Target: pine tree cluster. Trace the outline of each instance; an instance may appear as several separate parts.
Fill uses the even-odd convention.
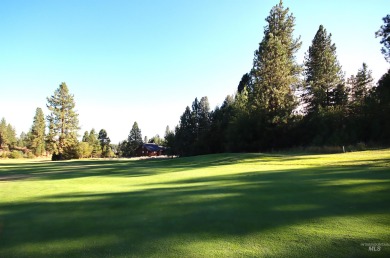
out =
[[[197,125],[194,119],[195,109],[186,108],[170,142],[175,153],[182,156],[222,152],[268,151],[291,148],[338,146],[337,150],[342,150],[341,146],[349,146],[349,149],[368,144],[376,146],[390,145],[389,105],[390,69],[375,86],[368,66],[364,63],[357,73],[346,80],[336,54],[336,45],[332,41],[332,35],[325,30],[324,25],[320,25],[307,52],[302,66],[296,62],[295,54],[301,46],[300,38],[293,38],[295,18],[281,2],[272,8],[266,20],[267,24],[264,29],[263,38],[254,54],[253,67],[250,72],[243,75],[234,96],[227,96],[223,104],[207,114],[208,122],[207,132],[202,130],[202,138],[197,133]],[[387,15],[383,20],[385,23],[375,35],[383,37],[381,42],[384,46],[382,51],[388,61],[390,19]]]

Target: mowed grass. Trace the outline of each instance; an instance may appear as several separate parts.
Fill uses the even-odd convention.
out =
[[[390,257],[390,150],[381,150],[329,155],[259,154],[223,154],[173,159],[129,160],[79,160],[62,162],[36,161],[0,161],[0,257],[371,257]],[[381,243],[380,251],[370,251],[365,243]]]

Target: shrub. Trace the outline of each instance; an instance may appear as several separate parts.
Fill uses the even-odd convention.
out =
[[[367,149],[366,144],[362,142],[360,142],[356,144],[356,150],[359,151],[363,151]]]
[[[343,152],[343,148],[339,146],[312,146],[305,148],[305,150],[310,153],[315,153],[328,154],[337,153],[341,153]]]
[[[365,143],[361,142],[358,143],[354,145],[351,145],[347,146],[347,151],[352,152],[359,151],[363,151],[367,150],[367,145]]]
[[[80,142],[78,148],[78,156],[81,158],[86,158],[91,156],[92,155],[93,147],[88,144],[90,143],[86,142]]]
[[[31,152],[27,152],[25,155],[26,158],[31,159],[35,158],[36,156]]]
[[[18,159],[23,158],[23,153],[20,151],[14,150],[9,154],[9,158],[14,159]]]
[[[7,152],[6,151],[2,151],[1,156],[0,154],[0,158],[4,159],[8,158]]]

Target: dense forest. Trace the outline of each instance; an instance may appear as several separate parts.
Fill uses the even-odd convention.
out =
[[[252,69],[243,75],[238,84],[236,93],[225,98],[222,105],[211,111],[207,97],[195,98],[191,106],[187,106],[180,118],[179,123],[173,131],[168,126],[163,139],[157,135],[150,139],[142,138],[141,130],[135,121],[127,139],[117,145],[111,144],[107,132],[102,128],[98,133],[93,129],[85,132],[80,142],[78,138],[78,115],[74,110],[74,99],[66,84],[62,83],[52,96],[47,98],[47,107],[51,113],[45,118],[41,108],[37,108],[30,131],[17,137],[14,128],[3,118],[0,124],[0,144],[3,158],[33,157],[53,154],[53,159],[62,159],[92,157],[130,157],[135,155],[135,150],[143,143],[148,142],[165,146],[169,155],[187,156],[223,152],[246,152],[271,151],[295,148],[336,152],[358,149],[363,149],[367,146],[390,146],[390,68],[375,85],[368,66],[364,62],[356,73],[347,79],[337,58],[336,45],[332,40],[332,34],[328,32],[324,26],[320,25],[305,56],[303,64],[298,63],[295,56],[301,45],[300,38],[293,38],[295,18],[281,2],[272,8],[267,19],[263,37],[254,55]],[[374,35],[381,38],[382,52],[386,60],[390,63],[390,14],[383,18],[384,23]]]
[[[175,131],[166,135],[167,145],[180,156],[222,152],[268,151],[295,148],[336,152],[357,149],[363,149],[367,146],[389,146],[390,139],[390,70],[374,85],[370,70],[364,62],[356,74],[346,79],[336,55],[336,44],[332,42],[331,33],[327,32],[324,26],[320,25],[305,56],[303,65],[296,63],[295,54],[301,45],[300,39],[293,36],[295,18],[281,3],[273,7],[266,21],[263,38],[254,54],[253,67],[249,72],[243,75],[238,85],[236,95],[227,96],[222,105],[210,112],[207,96],[193,101],[191,108],[187,106]],[[382,53],[390,63],[390,14],[383,18],[384,24],[374,35],[381,37]]]

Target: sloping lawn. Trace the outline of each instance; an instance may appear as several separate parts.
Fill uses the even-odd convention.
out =
[[[130,160],[82,160],[62,162],[0,160],[0,257],[244,257],[390,257],[390,150],[382,150],[330,155],[258,154],[224,154],[172,159]]]

